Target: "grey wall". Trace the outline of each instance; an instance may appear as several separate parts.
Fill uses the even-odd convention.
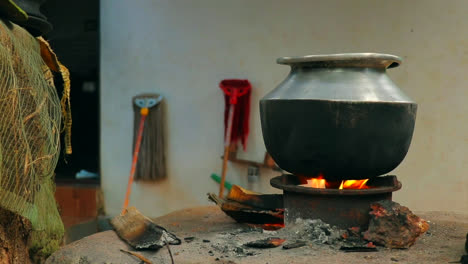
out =
[[[160,92],[167,98],[169,174],[168,180],[158,184],[134,184],[131,203],[150,216],[157,216],[178,209],[207,203],[206,192],[216,191],[217,186],[209,178],[210,173],[221,171],[223,100],[217,84],[222,78],[248,78],[254,86],[252,99],[251,130],[246,158],[262,161],[265,150],[261,134],[257,101],[284,78],[288,71],[287,67],[274,64],[278,56],[352,52],[378,52],[395,54],[404,58],[403,65],[390,71],[391,78],[419,104],[415,134],[408,156],[394,172],[403,183],[403,189],[395,194],[395,199],[415,210],[444,210],[468,212],[468,90],[466,84],[468,80],[468,1],[423,1],[373,1],[369,0],[347,1],[266,1],[189,0],[151,1],[101,0],[101,85],[102,89],[101,106],[102,129],[101,134],[101,152],[102,184],[108,213],[117,215],[122,203],[131,160],[132,122],[131,96],[143,92]],[[230,181],[246,185],[246,167],[232,164],[227,176]],[[276,174],[263,170],[260,191],[275,191],[267,185],[269,179]]]

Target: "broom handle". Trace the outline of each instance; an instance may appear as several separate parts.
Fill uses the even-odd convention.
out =
[[[147,114],[143,114],[143,110],[140,119],[138,133],[137,138],[135,144],[135,148],[134,150],[132,164],[128,182],[127,187],[123,208],[121,214],[121,215],[125,215],[128,206],[130,194],[136,168],[136,164],[137,164],[140,147],[141,144],[144,125]]]
[[[227,163],[229,155],[230,144],[232,125],[233,125],[234,109],[235,104],[230,104],[228,116],[228,121],[226,134],[224,148],[224,154],[222,172],[221,180],[220,184],[219,197],[223,198],[224,191],[224,187],[227,169]]]

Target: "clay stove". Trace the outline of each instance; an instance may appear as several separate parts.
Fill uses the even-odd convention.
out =
[[[396,168],[404,158],[409,148],[414,128],[417,105],[396,86],[386,74],[386,69],[397,67],[401,62],[401,58],[393,55],[368,53],[318,55],[278,58],[277,63],[291,66],[291,70],[286,79],[260,101],[260,111],[264,141],[267,149],[279,167],[290,173],[270,179],[272,186],[283,190],[283,194],[286,225],[294,223],[297,218],[310,219],[320,219],[325,222],[343,228],[355,227],[368,228],[370,204],[382,200],[392,200],[392,192],[400,189],[401,185],[396,176],[382,176]],[[366,186],[360,189],[340,189],[340,182],[363,180]],[[320,186],[303,184],[308,181],[317,181]]]
[[[368,189],[348,189],[326,188],[317,188],[302,186],[299,177],[289,174],[286,174],[273,178],[270,182],[272,186],[283,190],[283,201],[285,210],[284,215],[285,225],[292,224],[299,218],[306,219],[320,219],[329,224],[342,228],[359,227],[363,230],[368,229],[370,205],[374,202],[392,199],[392,192],[399,190],[402,186],[395,176],[383,176],[370,179],[367,183]]]

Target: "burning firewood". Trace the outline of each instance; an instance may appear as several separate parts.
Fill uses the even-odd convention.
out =
[[[429,224],[424,220],[415,215],[406,207],[394,202],[388,200],[384,200],[372,204],[371,207],[372,211],[370,212],[371,218],[368,230],[364,234],[364,239],[389,248],[408,248],[414,244],[417,238],[429,229]]]
[[[278,224],[282,226],[284,217],[284,210],[281,208],[264,208],[271,206],[273,204],[278,204],[278,201],[272,202],[266,201],[271,198],[271,196],[251,193],[252,192],[246,193],[242,189],[233,187],[234,193],[230,195],[231,199],[223,199],[214,194],[210,193],[208,195],[209,199],[214,202],[229,216],[238,222],[242,223],[259,224]],[[253,204],[261,205],[264,207],[256,206]],[[232,199],[239,199],[239,201],[231,200]],[[251,200],[247,197],[253,198]],[[253,199],[256,202],[252,202]]]
[[[278,194],[262,194],[250,191],[243,188],[237,185],[233,185],[227,197],[228,200],[235,201],[247,205],[257,208],[269,209],[270,210],[275,210],[279,208],[283,208],[283,202],[282,195]]]

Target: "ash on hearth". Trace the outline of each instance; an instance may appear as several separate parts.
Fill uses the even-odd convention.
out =
[[[295,223],[277,231],[277,235],[286,239],[289,241],[303,241],[308,243],[328,245],[334,248],[364,248],[375,247],[372,243],[370,244],[362,238],[359,227],[347,229],[349,230],[344,230],[326,223],[319,219],[302,219],[298,218]]]
[[[309,220],[297,219],[294,225],[288,225],[284,228],[278,231],[278,233],[291,239],[299,239],[312,242],[316,244],[338,245],[344,247],[374,247],[374,244],[390,248],[408,248],[412,246],[418,238],[429,229],[429,224],[425,221],[414,214],[406,207],[392,201],[387,200],[383,200],[372,204],[370,212],[371,218],[368,230],[362,230],[358,227],[354,227],[343,230],[324,222],[319,219]]]
[[[304,240],[312,242],[318,244],[327,244],[332,245],[343,239],[342,236],[346,231],[330,225],[326,223],[319,219],[312,219],[314,220],[306,219],[306,220],[298,218],[295,223],[295,224],[282,229],[278,232],[287,236],[292,236],[296,239]]]

